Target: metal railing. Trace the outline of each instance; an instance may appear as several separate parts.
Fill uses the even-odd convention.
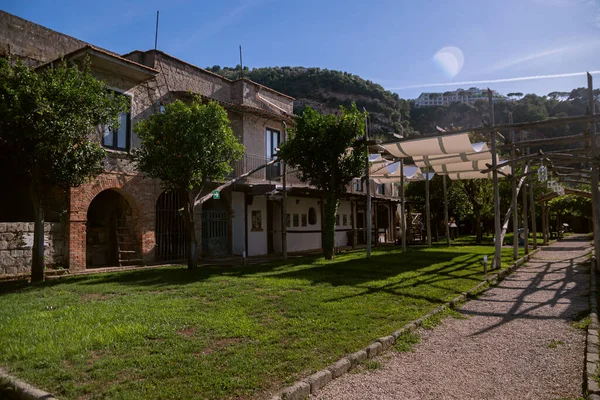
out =
[[[272,160],[265,157],[248,154],[244,154],[242,158],[233,164],[233,170],[229,177],[232,179],[238,177],[245,173],[261,166]],[[276,163],[260,170],[248,177],[249,180],[260,181],[281,181],[282,169],[281,163]]]

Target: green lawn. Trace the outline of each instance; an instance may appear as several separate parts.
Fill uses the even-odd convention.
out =
[[[460,246],[465,245],[476,245],[476,235],[460,235],[459,237],[451,241],[452,245]],[[481,245],[485,245],[494,246],[494,239],[492,235],[483,235]],[[504,238],[504,246],[512,246],[513,242],[513,232],[507,232]],[[541,232],[537,232],[537,242],[540,246],[543,242],[543,236]],[[446,240],[447,239],[443,238],[437,242],[434,242],[434,244],[439,245],[446,245]],[[530,245],[533,245],[534,239],[531,232],[528,241]],[[569,236],[566,233],[565,236]],[[519,247],[522,249],[522,246]]]
[[[313,257],[246,267],[205,267],[191,274],[182,266],[62,279],[0,295],[0,364],[16,376],[64,398],[142,398],[146,399],[189,398],[215,399],[260,397],[328,365],[345,354],[359,350],[373,339],[390,333],[475,285],[482,279],[482,255],[494,253],[490,246],[459,246],[450,248],[412,249],[405,256],[395,247],[376,248],[370,261],[364,260],[364,251],[344,253],[331,262]],[[511,250],[505,248],[503,261],[508,266]]]

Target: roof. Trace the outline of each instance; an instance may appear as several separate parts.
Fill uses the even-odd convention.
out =
[[[58,62],[64,59],[76,59],[88,55],[92,58],[92,62],[96,67],[115,69],[123,75],[135,79],[142,81],[158,75],[158,71],[145,65],[141,64],[100,48],[88,44],[55,60],[35,68],[40,69],[46,68],[53,63]]]
[[[247,78],[241,78],[234,80],[229,79],[223,76],[203,68],[202,68],[164,52],[160,50],[149,50],[145,52],[147,53],[153,51],[189,66],[202,72],[216,77],[228,82],[234,83],[240,81],[246,81],[257,86],[276,94],[294,101],[296,99],[292,97],[268,87],[253,81]],[[125,56],[129,55],[139,50],[135,50],[124,55]]]
[[[206,101],[215,101],[227,109],[236,111],[253,113],[253,114],[261,116],[268,119],[285,120],[290,122],[294,122],[295,115],[286,113],[279,114],[260,108],[252,106],[228,102],[212,98],[208,96],[194,93],[187,91],[176,91],[172,92],[175,96],[190,99],[197,95]]]

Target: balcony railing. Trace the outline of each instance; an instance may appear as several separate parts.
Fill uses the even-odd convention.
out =
[[[269,162],[271,160],[265,157],[264,157],[247,154],[244,154],[242,158],[234,163],[232,172],[230,176],[233,179],[247,172],[257,168]],[[251,180],[268,181],[279,181],[281,178],[281,163],[275,163],[254,173],[247,178]]]

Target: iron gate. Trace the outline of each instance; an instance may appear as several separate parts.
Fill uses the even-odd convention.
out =
[[[156,259],[164,261],[186,259],[186,235],[184,222],[182,214],[179,210],[183,208],[185,204],[185,193],[173,191],[164,192],[158,197],[156,208]]]
[[[229,254],[228,247],[229,240],[228,239],[229,217],[227,210],[202,210],[202,249],[204,253],[210,256],[217,256]]]

